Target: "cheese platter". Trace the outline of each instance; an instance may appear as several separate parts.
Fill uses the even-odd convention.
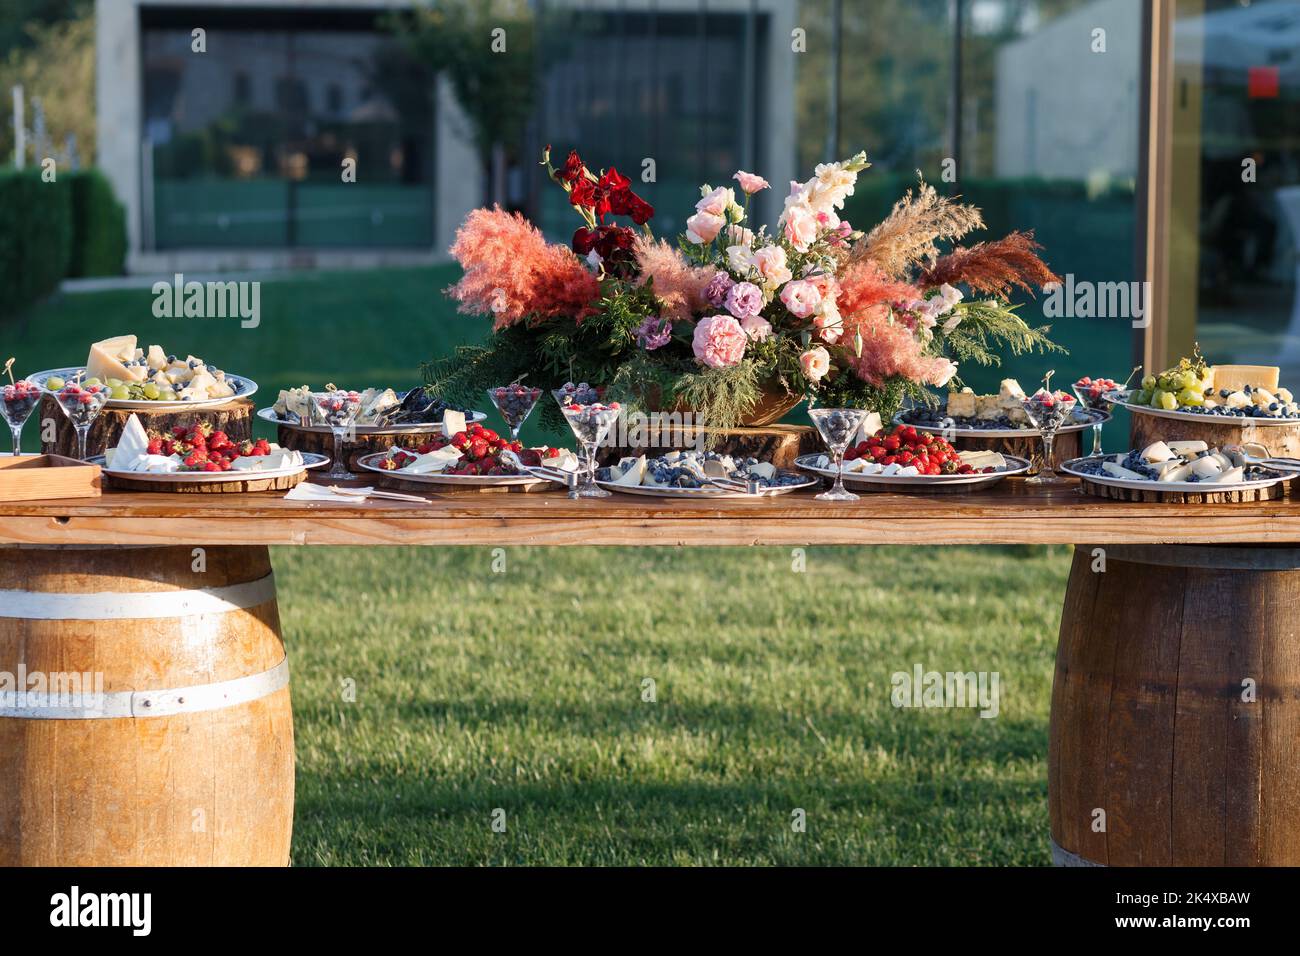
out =
[[[28,380],[49,392],[56,392],[71,381],[81,385],[101,385],[109,391],[108,407],[143,410],[188,409],[220,406],[234,399],[251,397],[257,390],[257,384],[249,378],[226,372],[193,355],[180,358],[156,344],[143,348],[137,346],[137,336],[120,335],[92,343],[86,365],[45,370],[28,376]]]
[[[880,431],[845,449],[842,474],[845,485],[872,490],[925,489],[935,491],[965,491],[988,487],[1012,475],[1024,474],[1032,466],[1027,459],[990,450],[957,450],[943,438],[901,423],[888,432]],[[796,465],[807,472],[833,479],[837,473],[834,461],[825,453],[797,457]]]
[[[620,462],[596,470],[596,483],[602,488],[616,493],[669,498],[742,498],[776,496],[815,486],[819,480],[794,472],[777,469],[774,464],[751,458],[739,458],[712,451],[674,450],[653,458],[644,455],[623,458]]]
[[[1283,497],[1286,482],[1300,472],[1300,463],[1287,463],[1251,456],[1238,447],[1211,448],[1204,440],[1171,440],[1155,441],[1144,448],[1121,454],[1089,456],[1070,460],[1061,466],[1062,472],[1079,478],[1085,493],[1122,500],[1194,502],[1257,501]]]
[[[131,415],[117,445],[88,460],[101,467],[110,487],[118,489],[176,492],[226,493],[289,489],[302,480],[309,469],[321,467],[330,461],[326,456],[302,453],[272,445],[264,440],[235,442],[221,431],[202,424],[177,428],[167,433],[147,432],[136,415]]]

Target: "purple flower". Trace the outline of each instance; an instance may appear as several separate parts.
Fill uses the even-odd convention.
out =
[[[637,344],[649,352],[668,344],[672,336],[672,322],[653,316],[646,319],[636,331]]]
[[[727,293],[725,305],[728,311],[737,319],[744,319],[756,316],[760,313],[764,305],[763,291],[757,286],[748,282],[741,282],[732,286]]]
[[[723,308],[728,292],[734,284],[734,280],[726,273],[718,270],[711,278],[704,291],[704,298],[715,308]]]

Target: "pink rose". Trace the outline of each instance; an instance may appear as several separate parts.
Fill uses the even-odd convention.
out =
[[[744,356],[748,338],[738,321],[729,315],[714,315],[700,320],[695,326],[692,346],[695,357],[703,365],[713,368],[736,366]]]
[[[836,303],[833,299],[825,299],[813,320],[813,324],[822,339],[830,344],[837,344],[843,335],[843,321]]]
[[[800,355],[799,360],[801,370],[807,379],[812,383],[818,383],[830,370],[830,356],[827,350],[819,345],[806,351]]]
[[[738,181],[743,192],[748,195],[752,195],[762,190],[770,187],[768,181],[758,175],[742,171],[737,171],[733,178]]]
[[[741,327],[751,341],[758,341],[769,337],[774,333],[771,324],[760,315],[748,317],[741,321]]]
[[[816,216],[809,208],[802,204],[795,204],[787,210],[784,223],[784,233],[786,237],[796,249],[801,252],[806,251],[816,239],[819,231],[819,224]]]
[[[739,225],[732,224],[727,227],[726,233],[728,245],[741,245],[747,247],[751,246],[754,239],[754,235],[752,231]]]
[[[752,263],[768,284],[774,287],[787,282],[793,277],[787,265],[787,258],[785,250],[779,246],[767,246],[753,253]]]
[[[702,244],[712,242],[725,224],[725,220],[722,216],[704,212],[700,212],[686,219],[686,237],[689,242],[696,244]]]
[[[780,293],[780,299],[791,313],[801,319],[806,318],[816,312],[820,305],[822,299],[821,294],[815,284],[806,280],[796,280],[786,283]]]
[[[734,191],[728,187],[717,187],[701,199],[696,205],[696,210],[701,213],[706,213],[716,216],[725,216],[727,209],[735,204]]]
[[[930,376],[928,382],[935,387],[942,387],[950,381],[957,371],[957,365],[947,359],[939,359],[931,370]]]

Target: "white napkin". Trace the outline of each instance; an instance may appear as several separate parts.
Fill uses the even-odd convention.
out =
[[[347,489],[353,494],[340,494],[333,491],[328,487],[305,481],[297,485],[285,495],[285,500],[356,504],[365,503],[367,499],[361,493],[368,496],[375,489],[368,487],[363,488]]]
[[[264,456],[244,456],[234,459],[231,466],[232,470],[257,471],[269,471],[303,464],[303,459],[301,453],[290,449],[277,448]]]

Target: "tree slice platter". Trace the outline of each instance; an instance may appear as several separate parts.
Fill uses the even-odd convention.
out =
[[[355,434],[352,440],[346,440],[342,443],[343,457],[349,470],[354,472],[361,471],[357,466],[358,459],[373,454],[386,452],[393,447],[413,449],[443,435],[441,422],[427,426],[427,430],[414,431],[395,434]],[[280,425],[277,428],[277,443],[284,448],[320,454],[332,459],[334,454],[334,439],[332,433],[306,430]]]
[[[158,410],[116,408],[111,405],[104,407],[90,429],[87,441],[87,457],[105,454],[106,448],[115,447],[131,415],[136,414],[145,430],[161,432],[198,423],[210,423],[214,430],[222,430],[234,441],[250,440],[252,436],[252,417],[255,405],[251,398],[235,398],[221,405],[189,409],[172,407]],[[41,433],[43,437],[49,434],[47,422],[54,421],[54,441],[43,441],[42,452],[76,458],[78,449],[75,430],[52,397],[45,394],[40,409]]]
[[[525,484],[505,485],[457,485],[416,481],[388,475],[381,475],[367,471],[360,476],[359,485],[369,484],[371,476],[376,478],[379,486],[393,490],[422,494],[451,495],[474,495],[488,493],[531,493],[560,490],[564,487],[557,483],[541,480]]]
[[[1145,414],[1132,406],[1125,406],[1131,413],[1130,448],[1143,449],[1157,441],[1182,440],[1203,440],[1211,448],[1254,443],[1267,448],[1269,457],[1300,457],[1300,422],[1259,426],[1247,418],[1234,419],[1206,417],[1202,420],[1161,417],[1151,414]]]
[[[308,473],[304,470],[290,475],[223,481],[171,481],[165,482],[123,477],[105,472],[103,476],[109,487],[116,490],[156,493],[199,494],[233,494],[278,491],[288,491],[303,481]]]
[[[751,457],[774,464],[778,469],[795,470],[794,459],[801,455],[815,453],[823,447],[812,426],[788,425],[767,425],[726,429],[666,427],[656,435],[652,432],[648,435],[649,445],[624,444],[604,447],[598,452],[598,465],[605,466],[616,463],[623,458],[641,456],[656,457],[670,451],[703,447],[711,451],[736,457]],[[630,431],[628,438],[637,437]]]
[[[1265,487],[1209,492],[1200,492],[1151,490],[1121,487],[1097,482],[1081,477],[1082,490],[1087,494],[1114,500],[1151,503],[1155,502],[1184,504],[1205,503],[1219,504],[1255,502],[1282,499],[1285,495],[1286,481]]]

